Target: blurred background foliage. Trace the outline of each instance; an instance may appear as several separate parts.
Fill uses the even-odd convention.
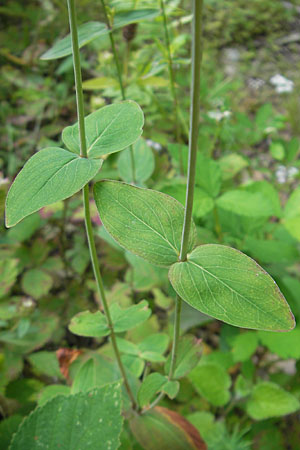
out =
[[[234,246],[256,259],[275,278],[300,322],[300,189],[299,185],[300,115],[299,91],[300,81],[300,1],[262,0],[205,0],[205,47],[201,85],[201,122],[194,217],[197,226],[199,243],[219,242]],[[5,449],[23,416],[58,393],[66,393],[83,363],[90,358],[104,358],[108,373],[99,372],[99,385],[119,376],[111,360],[111,348],[107,339],[78,338],[67,329],[70,317],[83,309],[96,310],[96,292],[85,239],[81,197],[74,198],[45,208],[8,231],[1,220],[0,257],[0,408],[0,449]],[[198,428],[210,449],[251,449],[274,450],[299,448],[300,430],[298,413],[286,415],[299,409],[300,327],[287,334],[245,331],[214,321],[184,306],[181,329],[202,340],[203,354],[200,365],[181,381],[180,393],[174,402],[164,401],[188,418]],[[7,0],[0,7],[0,102],[0,193],[2,218],[7,189],[20,168],[33,153],[46,146],[61,145],[61,130],[76,120],[75,98],[71,55],[53,62],[39,59],[54,42],[68,33],[67,2],[55,0],[26,1]],[[189,108],[190,58],[190,1],[171,0],[166,4],[179,107],[177,131],[168,71],[162,16],[114,32],[127,96],[140,104],[145,114],[144,136],[135,149],[138,184],[168,193],[184,203]],[[167,281],[165,272],[122,250],[104,231],[94,207],[93,214],[98,249],[109,302],[128,306],[146,298],[153,313],[147,323],[123,336],[134,344],[159,331],[171,337],[174,293]],[[87,113],[121,98],[108,35],[95,39],[81,50],[86,109]],[[97,178],[132,180],[127,151],[109,156]],[[77,0],[79,22],[105,21],[100,1]],[[139,377],[151,367],[161,371],[161,363],[136,358],[124,352],[124,363],[133,376]],[[159,1],[126,1],[110,0],[112,12],[135,8],[159,8]],[[123,448],[140,448],[133,438]]]

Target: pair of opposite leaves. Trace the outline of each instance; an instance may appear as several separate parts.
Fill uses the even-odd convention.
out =
[[[197,310],[235,326],[274,331],[288,331],[295,327],[294,318],[287,303],[273,279],[253,260],[235,249],[221,245],[212,244],[195,247],[196,227],[192,223],[187,261],[180,263],[179,258],[184,212],[183,206],[173,198],[157,191],[139,188],[121,182],[105,180],[95,184],[94,193],[96,204],[103,224],[112,237],[123,247],[153,264],[170,268],[169,273],[170,282],[179,296]],[[141,136],[144,119],[142,111],[135,102],[127,101],[104,107],[85,118],[86,136],[88,158],[83,158],[79,155],[80,149],[78,123],[63,130],[63,141],[69,150],[56,147],[44,149],[33,156],[19,173],[9,191],[6,202],[6,226],[13,226],[25,217],[45,206],[71,196],[82,188],[96,175],[103,162],[102,156],[122,150],[135,142]]]

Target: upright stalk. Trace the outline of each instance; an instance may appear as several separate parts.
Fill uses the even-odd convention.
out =
[[[189,146],[188,171],[187,180],[186,200],[183,229],[182,234],[181,249],[179,259],[182,262],[186,261],[191,227],[194,195],[195,176],[196,172],[197,145],[199,130],[200,106],[200,77],[202,57],[202,50],[203,44],[202,39],[203,25],[202,27],[203,7],[203,0],[192,0],[193,6],[192,43],[192,59],[191,96],[190,119]],[[175,313],[173,343],[171,357],[171,362],[169,372],[168,379],[172,380],[175,372],[178,346],[180,331],[180,319],[182,300],[177,294],[176,300]],[[153,402],[150,406],[149,409],[157,405],[164,396],[162,392]]]
[[[126,100],[125,88],[124,86],[121,67],[120,62],[116,48],[115,42],[113,34],[112,27],[109,17],[107,13],[107,7],[105,1],[106,0],[101,0],[101,1],[103,8],[106,24],[109,30],[109,36],[115,64],[117,72],[118,79],[121,92],[122,100]],[[131,144],[130,149],[131,166],[132,172],[132,180],[134,184],[136,181],[135,166],[133,146]]]
[[[172,94],[175,114],[175,131],[176,143],[178,144],[180,140],[179,116],[178,109],[178,100],[177,93],[175,85],[175,78],[171,48],[169,35],[168,28],[167,19],[165,11],[165,7],[164,0],[160,0],[160,4],[163,21],[165,37],[165,42],[167,50],[168,58],[168,64],[170,84],[171,94]],[[183,169],[182,152],[180,148],[179,153],[179,157],[180,173],[183,174]]]
[[[102,303],[108,326],[110,330],[110,335],[113,348],[121,374],[123,378],[124,384],[132,404],[133,409],[137,408],[136,402],[128,381],[128,379],[118,350],[114,328],[109,309],[105,294],[103,282],[98,261],[91,220],[89,197],[89,186],[88,184],[83,187],[83,197],[85,216],[85,223],[91,261],[97,286],[97,290]],[[69,15],[69,19],[72,43],[75,81],[78,121],[79,125],[80,147],[80,153],[81,157],[88,157],[87,152],[85,128],[84,115],[84,108],[81,73],[80,56],[78,42],[77,25],[75,0],[67,0]]]

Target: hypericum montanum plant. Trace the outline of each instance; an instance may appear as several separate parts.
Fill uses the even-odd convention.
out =
[[[103,180],[94,184],[94,196],[101,220],[108,233],[125,249],[155,265],[169,268],[169,279],[177,294],[173,344],[171,354],[165,365],[165,376],[155,371],[144,377],[143,382],[133,380],[122,361],[116,335],[124,332],[144,322],[151,315],[147,302],[143,301],[127,309],[121,309],[116,303],[109,307],[106,298],[94,241],[89,202],[89,183],[102,167],[103,156],[128,148],[141,136],[144,119],[142,111],[135,102],[125,101],[104,107],[85,118],[81,76],[79,47],[81,43],[78,35],[74,0],[67,0],[69,12],[77,104],[78,122],[64,129],[61,137],[67,149],[56,147],[46,148],[35,154],[25,165],[10,188],[6,202],[6,227],[12,227],[27,216],[45,206],[70,197],[82,188],[86,229],[91,259],[100,300],[100,311],[93,313],[86,311],[75,316],[71,322],[69,329],[77,335],[99,338],[109,336],[110,340],[127,395],[123,396],[125,412],[132,432],[143,448],[181,449],[206,448],[195,428],[193,440],[182,417],[179,421],[177,413],[155,406],[165,394],[174,399],[179,391],[179,379],[198,363],[197,349],[192,341],[180,338],[180,316],[182,300],[197,310],[234,326],[259,330],[288,331],[294,328],[295,322],[289,307],[273,279],[253,260],[236,249],[216,244],[195,246],[196,230],[192,217],[200,111],[200,73],[202,54],[202,20],[203,0],[193,0],[192,64],[191,99],[188,172],[185,209],[176,199],[157,191],[137,187],[119,181]],[[57,396],[43,406],[36,409],[21,425],[11,444],[11,449],[65,448],[77,450],[118,449],[123,420],[120,376],[115,382],[94,389],[93,378],[90,374],[91,364],[88,360],[76,378],[70,396]],[[171,433],[160,432],[160,425],[169,428]],[[64,54],[68,54],[70,41],[65,45]]]

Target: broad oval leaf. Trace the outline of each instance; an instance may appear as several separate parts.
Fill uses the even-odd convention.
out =
[[[111,235],[122,247],[152,263],[161,266],[169,266],[178,260],[180,250],[182,229],[184,218],[184,207],[176,200],[169,196],[153,190],[140,188],[120,182],[104,180],[94,185],[94,196],[101,220],[106,229]],[[189,252],[193,247],[195,236],[195,228],[193,224],[189,245]]]
[[[104,23],[92,21],[84,24],[78,27],[78,35],[79,49],[100,36],[110,33],[107,27]],[[71,37],[69,33],[67,36],[60,40],[55,43],[53,47],[46,51],[40,58],[43,60],[49,60],[58,59],[72,54],[72,46]]]
[[[6,201],[6,226],[11,227],[27,216],[43,207],[72,196],[82,188],[97,174],[102,164],[102,160],[90,160],[81,157],[61,148],[55,147],[51,147],[42,150],[31,157],[17,176],[10,189]]]
[[[258,192],[255,193],[242,190],[233,190],[227,192],[220,197],[217,201],[217,205],[224,210],[229,211],[242,216],[251,217],[269,217],[274,215],[274,209],[272,204],[270,200],[262,194]]]
[[[202,312],[232,325],[246,328],[273,331],[287,331],[293,329],[295,325],[294,318],[286,301],[275,282],[254,260],[235,249],[221,245],[208,244],[198,247],[189,255],[187,261],[174,264],[169,270],[169,278],[176,292],[189,304]]]
[[[144,122],[144,116],[142,111],[138,104],[132,101],[122,102],[106,106],[92,113],[85,118],[85,125],[87,149],[89,158],[98,158],[106,154],[110,154],[122,150],[135,142],[141,135]],[[64,129],[62,135],[63,142],[71,151],[79,154],[80,150],[79,128],[77,123]]]
[[[300,404],[297,398],[274,383],[270,382],[262,382],[254,387],[252,394],[246,406],[247,412],[250,416],[252,418],[256,420],[262,420],[274,417],[279,417],[292,413],[300,409]]]
[[[22,450],[26,449],[35,450],[44,448],[50,450],[61,448],[71,450],[99,450],[116,449],[120,446],[119,437],[121,432],[123,420],[121,413],[121,396],[120,381],[88,392],[65,396],[58,396],[48,402],[43,406],[36,408],[21,424],[11,443],[10,450]]]

